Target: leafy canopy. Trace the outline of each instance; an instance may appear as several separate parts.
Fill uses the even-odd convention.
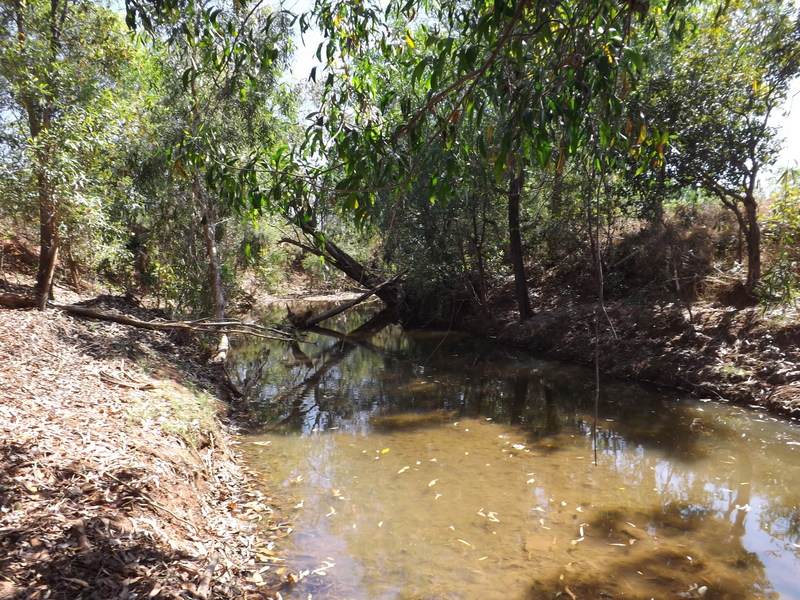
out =
[[[383,10],[377,4],[343,1],[316,3],[313,13],[301,16],[301,26],[317,25],[327,37],[316,53],[325,66],[322,74],[312,72],[310,77],[324,79],[323,99],[319,110],[313,113],[304,150],[313,157],[324,156],[325,164],[314,171],[317,186],[345,197],[344,206],[365,219],[381,190],[407,188],[435,148],[479,153],[491,164],[497,183],[512,165],[550,167],[580,150],[598,157],[615,145],[640,145],[649,139],[638,130],[632,138],[622,119],[628,90],[643,66],[642,58],[629,41],[655,32],[655,16],[668,12],[676,31],[683,27],[674,2],[621,3],[598,0],[549,2],[509,1],[432,2],[411,0],[388,3]],[[446,169],[430,179],[436,197],[445,198],[453,191],[447,186],[454,179]],[[288,158],[272,167],[295,173]],[[466,127],[473,134],[458,137]]]

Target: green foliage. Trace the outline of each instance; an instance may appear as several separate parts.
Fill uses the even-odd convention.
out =
[[[714,192],[718,190],[744,193],[742,187],[749,185],[751,175],[775,159],[775,133],[766,125],[767,118],[784,100],[789,84],[800,69],[800,29],[797,12],[788,4],[775,0],[742,0],[728,3],[726,12],[720,13],[712,2],[697,8],[693,14],[695,25],[693,33],[677,46],[665,44],[651,57],[655,67],[640,92],[648,106],[643,107],[654,121],[668,124],[672,135],[671,150],[668,157],[669,173],[684,184],[700,184]]]
[[[323,102],[308,131],[306,151],[315,154],[326,148],[329,164],[334,161],[341,168],[323,173],[347,210],[359,221],[369,216],[381,190],[411,187],[438,150],[452,151],[453,161],[438,161],[438,171],[429,177],[430,196],[448,200],[456,190],[454,183],[467,155],[479,154],[499,185],[513,164],[543,168],[560,163],[580,149],[599,155],[614,146],[631,142],[641,150],[647,136],[628,141],[620,118],[624,108],[625,80],[635,77],[642,65],[641,55],[627,43],[632,36],[645,34],[652,28],[651,14],[664,9],[661,4],[651,3],[650,11],[603,2],[508,3],[475,1],[464,4],[389,3],[384,12],[372,4],[353,6],[346,2],[319,3],[313,17],[329,39],[318,48],[318,56],[327,63]]]
[[[398,194],[392,202],[381,201],[375,206],[378,228],[382,233],[381,255],[383,260],[397,269],[409,269],[408,282],[416,303],[433,313],[455,308],[485,306],[488,295],[509,272],[505,249],[508,243],[504,220],[504,208],[492,183],[492,174],[484,171],[480,160],[473,156],[472,169],[464,168],[457,179],[460,190],[447,201],[431,202],[430,181],[438,169],[436,163],[430,166],[407,193]],[[443,163],[452,160],[452,155],[442,149],[440,156]]]
[[[266,9],[256,2],[247,8],[237,3],[161,3],[129,2],[128,23],[134,26],[142,25],[149,43],[159,51],[161,103],[152,116],[159,124],[156,134],[139,148],[135,181],[142,201],[137,207],[122,207],[121,213],[149,258],[148,276],[167,302],[178,312],[220,313],[225,297],[236,295],[236,269],[252,268],[259,258],[267,263],[256,270],[263,283],[278,284],[276,269],[284,260],[279,249],[265,247],[268,241],[255,234],[251,224],[240,224],[238,219],[250,223],[253,211],[241,210],[239,216],[233,213],[244,204],[232,174],[238,172],[238,165],[258,149],[268,149],[288,136],[294,111],[290,94],[278,81],[280,70],[285,66],[289,49],[285,14]]]
[[[691,221],[686,189],[714,194],[734,213],[750,244],[758,242],[754,189],[757,173],[773,159],[776,144],[766,118],[785,96],[788,82],[800,69],[800,29],[794,7],[776,0],[689,3],[667,0],[649,2],[468,0],[464,2],[318,0],[312,12],[298,16],[232,0],[126,0],[127,22],[140,36],[126,36],[118,15],[87,0],[3,4],[0,14],[0,212],[23,219],[57,220],[56,237],[85,264],[104,264],[127,287],[153,293],[180,312],[208,312],[215,276],[228,296],[235,295],[238,275],[248,270],[262,286],[278,290],[294,257],[277,240],[284,236],[265,215],[299,226],[305,271],[328,283],[330,264],[313,255],[328,237],[368,267],[383,270],[411,269],[407,281],[420,304],[487,305],[492,291],[506,282],[518,243],[507,224],[515,182],[525,181],[520,198],[521,235],[538,276],[552,276],[578,289],[593,279],[586,265],[596,247],[607,256],[623,219],[645,219],[655,228],[673,204]],[[327,38],[316,51],[324,66],[313,72],[318,102],[303,133],[295,121],[299,94],[280,79],[292,49],[288,30],[296,21],[302,29],[317,26]],[[796,288],[794,191],[786,191],[768,222],[767,234],[777,250],[766,284],[773,295],[785,297]],[[67,11],[55,38],[53,6]]]
[[[226,199],[236,200],[236,191],[226,179],[229,167],[245,160],[255,147],[267,149],[282,141],[289,128],[280,116],[280,112],[293,116],[289,90],[283,88],[277,81],[281,70],[286,67],[291,47],[288,40],[288,18],[285,13],[272,11],[256,3],[248,7],[238,3],[162,2],[157,0],[151,3],[131,1],[127,2],[129,26],[143,25],[150,35],[151,43],[162,49],[164,82],[167,94],[164,99],[165,119],[161,148],[174,176],[190,180],[193,172],[200,170],[206,187]]]
[[[283,291],[291,270],[293,257],[284,245],[279,242],[283,236],[281,231],[271,223],[271,219],[261,219],[257,221],[244,222],[239,226],[241,230],[236,237],[239,241],[239,248],[235,256],[239,259],[235,261],[237,272],[251,271],[259,288],[267,292],[275,294]]]
[[[0,213],[27,220],[47,219],[50,232],[74,251],[79,251],[84,263],[93,264],[104,239],[112,235],[113,227],[104,214],[104,206],[115,197],[125,197],[125,186],[118,183],[118,168],[126,146],[141,130],[142,124],[137,116],[146,100],[135,80],[146,70],[146,58],[127,33],[119,15],[93,2],[35,1],[6,4],[0,13],[0,90],[2,167]]]
[[[666,153],[666,164],[655,177],[658,191],[665,191],[670,187],[702,187],[735,214],[747,246],[747,293],[755,296],[761,275],[761,236],[755,192],[759,175],[778,156],[775,132],[769,125],[769,117],[784,101],[790,83],[800,72],[800,14],[793,5],[777,0],[740,0],[722,3],[702,3],[692,11],[694,29],[681,44],[664,43],[653,47],[650,52],[653,69],[637,92],[633,104],[652,122],[659,123],[669,129],[670,145]]]
[[[764,225],[765,237],[771,246],[771,260],[768,268],[764,275],[765,301],[786,304],[796,302],[800,287],[800,187],[797,181],[797,173],[788,172],[783,175],[782,189],[772,200],[769,216],[765,220]]]

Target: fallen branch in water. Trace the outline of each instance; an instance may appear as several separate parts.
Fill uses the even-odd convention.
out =
[[[376,294],[389,285],[394,283],[402,277],[408,270],[404,270],[387,280],[374,287],[356,298],[316,316],[307,316],[303,315],[296,318],[292,319],[293,313],[289,312],[290,320],[295,327],[300,328],[310,328],[359,304]]]
[[[74,315],[108,321],[139,328],[161,331],[181,330],[194,332],[224,334],[240,334],[281,341],[290,341],[294,339],[277,329],[266,327],[253,323],[248,323],[233,319],[216,320],[207,318],[187,321],[146,321],[122,315],[99,311],[78,305],[49,302],[48,305]]]

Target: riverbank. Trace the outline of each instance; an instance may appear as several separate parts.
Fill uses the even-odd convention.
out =
[[[246,471],[237,457],[235,421],[227,416],[231,406],[218,400],[213,369],[198,359],[198,347],[169,334],[74,318],[58,311],[0,310],[0,489],[0,600],[78,597],[86,592],[100,598],[270,598],[296,576],[281,567],[275,542],[290,530],[269,498],[253,488],[253,474]],[[759,308],[737,310],[699,302],[688,308],[667,303],[638,304],[610,301],[600,323],[600,365],[603,373],[687,390],[704,398],[748,404],[797,419],[800,393],[800,329],[797,310],[764,312]],[[535,317],[521,324],[510,307],[464,324],[470,332],[555,358],[591,365],[594,355],[594,304],[554,298],[537,306]],[[155,313],[108,295],[95,301],[94,308],[150,320]],[[80,299],[61,289],[58,297],[68,303]]]
[[[254,488],[254,474],[246,472],[236,456],[235,423],[225,415],[230,408],[218,400],[211,369],[197,360],[197,345],[183,345],[172,335],[108,323],[77,319],[58,311],[0,310],[0,552],[0,600],[96,598],[265,598],[286,580],[274,562],[276,540],[287,533],[269,499]],[[155,315],[117,298],[105,297],[93,307],[149,320]]]
[[[800,420],[800,310],[796,307],[766,308],[762,306],[736,308],[712,301],[696,301],[689,305],[664,299],[644,301],[626,298],[608,301],[599,313],[599,364],[602,375],[658,385],[688,392],[700,398],[743,405],[781,415],[795,421]],[[532,290],[533,317],[521,323],[518,319],[510,289],[499,291],[493,298],[492,312],[475,314],[460,320],[440,320],[440,327],[455,327],[474,335],[491,339],[547,357],[593,367],[595,358],[595,319],[598,304],[592,300],[560,295],[552,290]],[[305,296],[302,301],[340,299],[335,297]]]
[[[800,311],[793,307],[769,310],[759,307],[737,309],[710,302],[696,302],[689,307],[671,302],[639,303],[629,300],[607,302],[604,311],[599,311],[599,367],[604,375],[650,383],[687,391],[699,397],[764,409],[797,421],[800,417]],[[467,331],[550,357],[586,365],[594,365],[596,303],[536,293],[537,298],[549,298],[534,305],[534,317],[520,323],[510,305],[492,314],[468,318],[462,325]]]

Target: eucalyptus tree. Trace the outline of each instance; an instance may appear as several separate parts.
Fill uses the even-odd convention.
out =
[[[392,202],[424,178],[434,201],[452,197],[457,171],[467,164],[464,160],[440,160],[442,152],[483,156],[496,187],[506,182],[511,237],[519,236],[516,217],[528,169],[561,169],[567,157],[580,151],[601,166],[610,146],[628,143],[621,121],[627,88],[641,67],[640,57],[628,42],[635,36],[652,33],[655,14],[666,11],[680,24],[675,0],[620,4],[606,0],[539,2],[528,0],[469,0],[465,2],[390,1],[384,6],[346,0],[318,0],[311,13],[299,16],[301,28],[317,26],[326,38],[316,52],[324,67],[310,76],[323,82],[322,101],[312,116],[304,145],[262,154],[248,163],[229,163],[215,171],[216,183],[230,195],[259,209],[281,212],[327,250],[336,249],[317,227],[316,208],[330,203],[365,227],[373,219],[379,202]],[[364,268],[338,253],[327,252],[338,264],[365,283]],[[516,276],[522,316],[528,315],[524,273],[518,267]],[[175,9],[176,0],[160,2],[161,12]],[[649,138],[640,136],[632,144],[646,148]],[[129,0],[129,13],[137,14],[139,3]],[[522,262],[519,239],[513,249]],[[272,175],[266,183],[262,173]]]
[[[784,102],[790,83],[800,72],[800,14],[792,4],[778,0],[731,0],[726,2],[700,4],[693,12],[694,30],[679,44],[657,46],[651,50],[652,71],[637,92],[634,104],[651,122],[661,124],[669,131],[670,143],[666,150],[664,167],[655,177],[679,187],[699,188],[713,195],[735,215],[747,247],[747,274],[743,289],[754,301],[761,278],[761,232],[758,214],[757,184],[765,169],[777,159],[778,139],[769,119]]]
[[[627,138],[622,117],[628,88],[642,66],[641,58],[629,42],[633,37],[654,32],[654,14],[668,10],[675,25],[681,22],[673,2],[619,3],[600,0],[547,2],[473,0],[466,2],[389,2],[384,9],[373,3],[317,2],[312,14],[301,17],[301,24],[315,23],[327,37],[317,51],[325,72],[312,74],[324,81],[323,101],[308,132],[307,150],[329,158],[316,172],[304,166],[301,177],[283,178],[281,185],[294,188],[295,197],[309,192],[308,176],[324,175],[322,187],[360,222],[368,222],[382,198],[393,198],[425,177],[433,200],[452,198],[465,160],[441,160],[441,152],[482,155],[497,188],[504,191],[508,205],[509,230],[521,318],[529,314],[519,235],[519,206],[527,172],[562,168],[568,156],[581,152],[593,164],[607,164],[611,146],[629,144],[648,150],[649,136]],[[289,159],[279,169],[298,173]]]
[[[270,110],[276,103],[279,74],[291,50],[284,13],[272,11],[261,1],[252,3],[187,1],[146,3],[132,0],[127,3],[129,27],[143,26],[151,36],[151,43],[164,49],[168,93],[165,101],[168,118],[160,138],[161,156],[165,158],[172,198],[185,202],[202,228],[210,294],[215,317],[222,318],[226,310],[218,245],[219,222],[230,211],[221,198],[227,197],[226,182],[219,177],[226,166],[252,150],[254,144],[268,149],[275,141],[277,134],[268,127],[277,123]]]
[[[111,173],[109,157],[131,132],[136,91],[128,89],[130,69],[137,69],[139,55],[117,14],[95,2],[80,0],[30,0],[26,2],[5,1],[0,6],[0,90],[2,106],[4,181],[7,196],[15,195],[22,213],[38,212],[40,242],[39,261],[36,283],[39,308],[43,309],[50,295],[59,251],[69,219],[76,223],[90,215],[97,216]]]

